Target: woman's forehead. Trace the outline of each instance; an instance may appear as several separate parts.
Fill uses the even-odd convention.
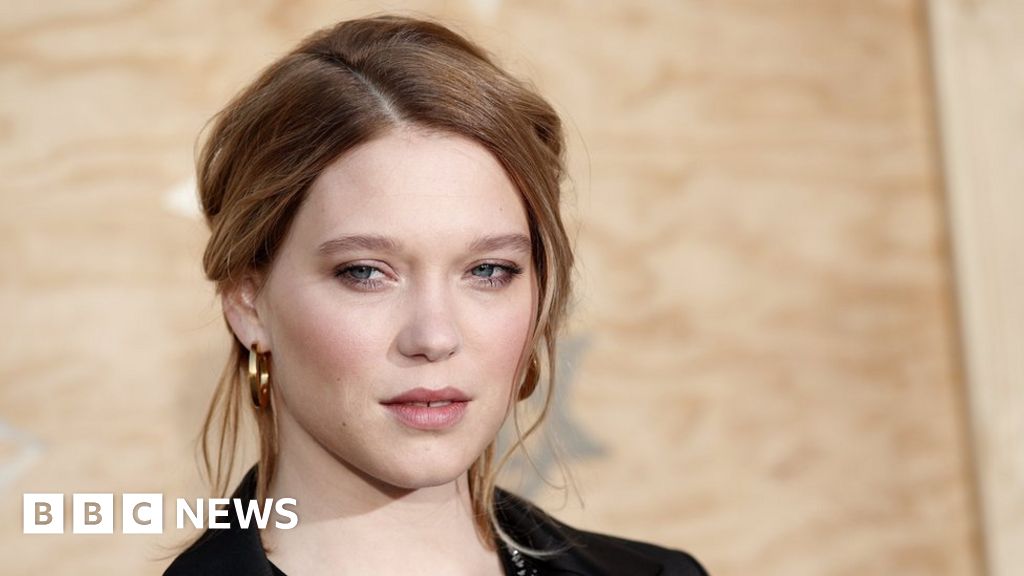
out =
[[[422,194],[439,196],[466,195],[485,189],[515,189],[498,160],[479,143],[463,136],[440,132],[429,132],[419,129],[397,129],[357,146],[331,163],[313,183],[313,190],[326,188],[337,194],[353,196],[373,192],[381,194]]]
[[[375,235],[414,240],[421,235],[455,237],[476,236],[495,233],[522,233],[527,231],[527,219],[521,196],[499,162],[481,145],[467,138],[447,134],[395,131],[360,146],[332,163],[313,184],[298,218],[304,220],[302,225],[324,234]]]

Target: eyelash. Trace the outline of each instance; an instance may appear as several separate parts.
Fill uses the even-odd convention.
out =
[[[381,271],[377,267],[368,265],[358,264],[356,265],[344,266],[335,270],[334,276],[347,284],[360,289],[369,290],[377,290],[383,286],[383,282],[378,279],[357,279],[348,274],[354,269],[367,269],[371,271]],[[471,270],[486,266],[504,270],[504,275],[497,277],[478,277],[485,288],[499,288],[509,284],[524,271],[517,265],[502,264],[486,262],[474,266]]]

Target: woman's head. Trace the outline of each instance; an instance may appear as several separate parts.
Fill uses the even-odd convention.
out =
[[[493,490],[493,440],[509,408],[537,386],[541,359],[551,363],[569,292],[572,252],[561,221],[559,203],[563,148],[561,125],[552,108],[530,88],[494,66],[480,49],[440,25],[395,16],[345,22],[314,34],[273,64],[218,115],[197,163],[201,200],[212,234],[203,260],[207,276],[216,284],[236,343],[203,432],[210,437],[216,420],[221,422],[214,477],[222,491],[234,452],[243,385],[241,374],[253,345],[270,355],[271,403],[256,413],[261,439],[260,493],[265,493],[281,450],[313,445],[373,481],[408,490],[451,481],[468,470],[482,537],[490,535],[489,509]],[[452,420],[424,422],[416,409],[393,404],[394,399],[413,390],[444,390],[469,402],[427,415]],[[311,454],[286,454],[300,464],[312,462]]]

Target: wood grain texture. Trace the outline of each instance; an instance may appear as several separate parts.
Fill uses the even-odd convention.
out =
[[[1020,223],[1024,210],[1024,122],[1024,60],[1024,36],[1024,4],[1011,1],[964,2],[941,0],[931,4],[931,30],[941,114],[943,150],[955,251],[961,322],[965,345],[977,467],[980,481],[989,575],[1004,576],[1024,573],[1024,451],[1020,450],[1024,435],[1024,337],[1024,259],[1020,251],[1024,238]]]
[[[6,3],[0,31],[0,169],[5,176],[0,224],[0,310],[9,336],[0,350],[0,419],[22,433],[4,441],[1,463],[28,462],[2,486],[0,548],[13,573],[158,574],[160,550],[183,535],[30,537],[19,534],[22,492],[163,492],[170,497],[201,495],[190,447],[229,344],[217,303],[199,271],[205,232],[199,219],[181,216],[173,191],[188,187],[194,138],[205,121],[258,70],[311,30],[339,19],[402,7],[452,21],[541,88],[565,115],[572,140],[567,205],[580,256],[578,300],[569,336],[587,343],[574,362],[565,412],[598,449],[573,463],[587,507],[557,507],[558,493],[538,497],[574,524],[691,550],[718,576],[754,574],[839,575],[873,573],[935,576],[980,574],[944,221],[931,118],[923,13],[910,0],[727,2],[701,0],[445,2],[199,1],[111,1]]]

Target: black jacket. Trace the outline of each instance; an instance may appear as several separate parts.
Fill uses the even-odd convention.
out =
[[[708,576],[702,566],[688,554],[653,545],[574,529],[552,518],[536,507],[515,495],[499,489],[495,496],[496,515],[502,528],[517,541],[538,549],[565,548],[563,553],[541,560],[526,558],[539,576]],[[282,576],[282,572],[270,563],[262,547],[258,529],[253,522],[248,529],[241,529],[233,513],[228,515],[231,525],[229,529],[209,530],[194,544],[175,559],[163,576]],[[232,497],[247,500],[255,498],[256,475],[253,467],[242,481]],[[506,560],[506,574],[514,575],[519,572]]]

